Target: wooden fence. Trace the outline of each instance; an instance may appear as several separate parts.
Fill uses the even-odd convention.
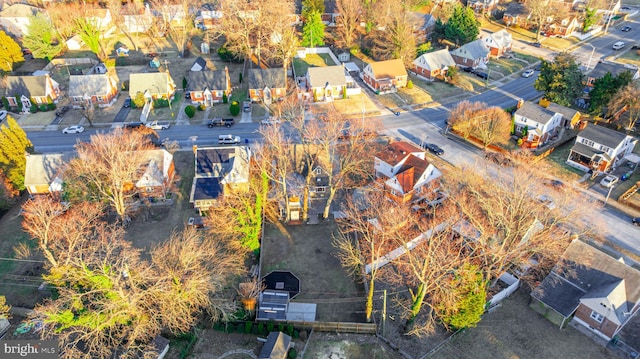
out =
[[[310,328],[316,331],[329,332],[351,333],[366,334],[375,334],[377,331],[376,324],[372,323],[337,322],[312,322],[296,321],[286,322],[286,323],[292,325],[297,328]]]

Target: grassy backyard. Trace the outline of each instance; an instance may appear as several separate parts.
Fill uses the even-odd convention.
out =
[[[297,76],[304,76],[307,72],[308,67],[319,67],[332,66],[337,65],[329,55],[324,53],[319,53],[315,54],[308,54],[303,58],[294,58],[293,62],[295,74]]]

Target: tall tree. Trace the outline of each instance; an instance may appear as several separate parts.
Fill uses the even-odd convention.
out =
[[[534,86],[536,90],[541,91],[545,93],[544,97],[550,101],[565,106],[571,106],[582,93],[582,73],[575,61],[575,59],[569,52],[562,52],[556,56],[553,62],[542,61],[542,66],[540,74],[536,80]]]
[[[133,40],[133,39],[129,33],[125,24],[125,20],[123,4],[122,0],[107,0],[106,6],[110,13],[114,24],[121,33],[126,36],[130,43],[133,49],[138,50],[137,44]]]
[[[50,60],[59,54],[60,54],[63,49],[63,43],[58,36],[49,19],[48,19],[39,13],[32,17],[31,16],[28,28],[28,34],[23,39],[23,45],[31,50],[34,58],[42,58]]]
[[[535,24],[537,29],[536,36],[536,41],[539,41],[540,37],[545,25],[550,18],[554,18],[561,19],[564,13],[565,13],[563,5],[554,1],[544,0],[525,0],[525,6],[529,12],[531,21]]]
[[[485,151],[488,146],[498,144],[505,144],[509,142],[509,137],[511,129],[511,116],[501,108],[496,106],[485,109],[482,113],[482,117],[478,117],[477,121],[475,121],[474,132],[483,144],[483,148]]]
[[[100,30],[96,24],[93,21],[86,17],[75,17],[75,30],[80,36],[83,41],[97,57],[103,60],[107,58],[103,45],[102,35]]]
[[[604,107],[609,105],[609,103],[613,97],[620,89],[629,84],[632,80],[632,75],[630,71],[626,71],[621,73],[615,77],[609,72],[602,77],[597,79],[593,83],[593,88],[589,94],[590,99],[589,110],[593,115],[600,116],[604,114],[602,112]]]
[[[305,21],[302,32],[302,46],[309,47],[316,47],[324,45],[325,31],[325,26],[322,21],[320,12],[314,11],[309,14]]]
[[[302,0],[302,13],[301,11],[302,17],[306,20],[312,14],[310,13],[316,12],[320,14],[324,14],[325,8],[324,0]]]
[[[0,30],[0,70],[5,72],[9,72],[13,71],[14,64],[25,61],[20,47],[12,38],[7,35],[4,31]]]
[[[393,249],[393,245],[403,241],[407,236],[407,227],[411,226],[411,211],[408,204],[396,204],[386,197],[384,190],[376,187],[373,191],[366,191],[362,197],[349,196],[341,208],[349,220],[339,222],[339,234],[334,238],[333,245],[338,251],[338,256],[343,267],[357,278],[361,278],[364,272],[368,285],[366,303],[366,320],[371,322],[372,318],[375,286],[379,274],[383,269],[382,261],[384,256]]]
[[[413,32],[413,23],[409,17],[409,13],[404,9],[396,9],[395,11],[391,11],[389,16],[383,27],[379,27],[370,33],[373,45],[373,53],[376,58],[381,60],[394,59],[401,59],[408,67],[415,58],[417,47],[416,39]]]
[[[473,9],[457,4],[454,8],[451,16],[443,26],[443,31],[442,31],[444,38],[454,43],[459,46],[467,43],[476,39],[479,34],[479,29],[480,23],[476,18]]]
[[[454,109],[451,112],[448,119],[450,127],[464,138],[467,139],[475,132],[475,124],[477,120],[487,108],[486,103],[480,102],[472,102],[465,100],[458,103]]]
[[[336,26],[337,41],[339,45],[347,49],[352,49],[360,28],[360,18],[362,10],[362,3],[358,0],[336,0],[336,11],[341,15],[336,18]]]
[[[26,155],[33,150],[33,145],[27,137],[24,131],[11,116],[7,116],[7,123],[0,126],[0,167],[13,187],[19,190],[24,190],[24,176],[26,164]]]
[[[89,142],[79,143],[76,147],[78,157],[70,162],[65,172],[65,178],[83,193],[88,199],[107,202],[115,212],[122,220],[126,219],[132,203],[131,199],[136,193],[130,188],[140,177],[146,168],[144,156],[140,156],[137,151],[143,151],[152,148],[150,141],[146,136],[138,131],[131,131],[118,129],[109,133],[92,135]]]
[[[609,104],[609,113],[615,113],[624,110],[627,112],[623,115],[618,117],[616,120],[619,124],[622,127],[627,131],[631,131],[634,127],[640,115],[640,88],[634,81],[619,90],[611,100]]]
[[[485,310],[487,293],[486,288],[487,281],[479,270],[477,266],[467,264],[456,271],[455,275],[446,282],[448,288],[438,293],[441,297],[433,299],[435,303],[434,308],[437,315],[448,328],[455,330],[462,329],[476,326]]]

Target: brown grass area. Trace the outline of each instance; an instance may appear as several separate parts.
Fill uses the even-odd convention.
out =
[[[335,108],[338,112],[348,116],[351,115],[362,115],[363,103],[364,105],[365,113],[370,113],[379,111],[375,104],[371,101],[369,97],[363,94],[354,96],[329,103],[321,103],[315,104],[312,107],[320,112],[327,112],[331,108]]]

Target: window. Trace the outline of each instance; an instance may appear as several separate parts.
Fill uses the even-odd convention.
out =
[[[104,97],[102,96],[97,96],[97,101],[100,102],[104,102]]]
[[[595,320],[599,323],[602,323],[604,318],[602,315],[594,311],[592,311],[590,315],[591,318]]]
[[[83,97],[79,96],[75,96],[74,98],[73,96],[73,101],[76,102],[81,102],[85,101],[83,99]]]
[[[326,188],[324,187],[317,187],[316,190],[316,192],[320,193],[324,193],[326,190]]]
[[[600,148],[603,152],[607,152],[607,154],[610,150],[611,149],[605,146],[601,145],[600,144]]]
[[[593,147],[595,143],[593,141],[586,139],[583,138],[582,141],[582,143],[588,146]]]
[[[314,168],[314,173],[317,175],[321,175],[322,173],[322,169],[318,167],[315,170]]]

